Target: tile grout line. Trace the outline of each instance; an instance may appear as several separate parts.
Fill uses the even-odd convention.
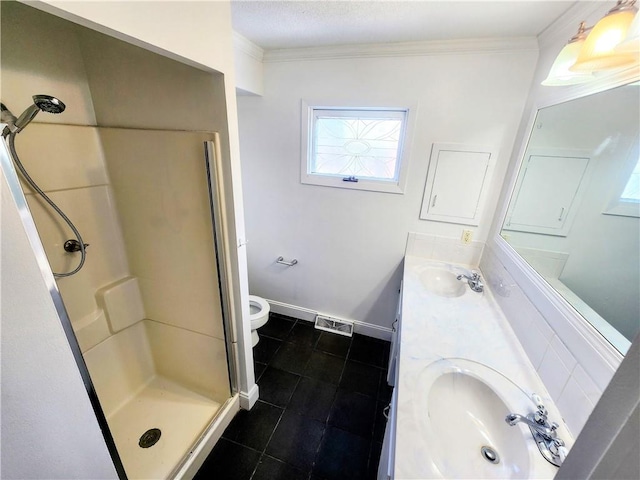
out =
[[[324,439],[327,431],[329,418],[337,392],[338,388],[346,363],[346,357],[345,362],[342,369],[340,377],[338,380],[338,386],[336,386],[336,392],[333,399],[326,418],[323,423],[323,427],[322,434],[318,443],[317,449],[316,449],[311,466],[308,477],[309,480],[312,478],[318,459],[319,455],[322,445]],[[315,348],[319,342],[320,334],[311,350],[316,352]],[[351,345],[351,341],[349,347],[349,349]],[[310,360],[306,363],[308,364]],[[315,379],[319,381],[319,379]],[[306,371],[306,365],[305,368]]]
[[[324,424],[323,434],[322,435],[315,454],[314,460],[312,463],[311,475],[312,475],[318,461],[321,448],[329,427],[329,421],[338,393],[340,387],[340,383],[343,377],[353,340],[352,336],[345,357],[340,376],[338,379],[338,381],[331,405]]]
[[[251,475],[249,480],[253,479],[254,476],[262,460],[266,454],[266,451],[273,436],[284,415],[286,408],[283,408],[281,413],[276,424],[273,429],[269,438],[265,444],[264,448],[262,451],[258,461]]]
[[[353,433],[336,426],[331,426],[334,428],[368,441],[368,451],[366,457],[366,476],[370,471],[374,448],[376,444],[375,433],[377,414],[377,406],[384,403],[379,398],[380,392],[384,383],[383,372],[387,370],[384,366],[384,358],[381,366],[357,360],[350,359],[354,337],[351,337],[344,357],[338,354],[317,349],[322,333],[309,345],[304,342],[287,342],[296,326],[300,324],[300,320],[291,317],[294,323],[282,338],[278,338],[267,335],[263,336],[279,343],[268,362],[264,363],[265,369],[269,367],[278,369],[270,364],[281,349],[283,343],[289,343],[307,347],[313,352],[321,353],[344,360],[330,407],[324,421],[320,422],[323,426],[323,431],[314,456],[308,476],[309,480],[313,477],[314,470],[318,463],[320,451],[327,434],[331,413],[336,401],[340,385],[344,377],[348,361],[374,368],[379,371],[378,383],[375,395],[371,397],[375,406],[375,414],[371,427],[369,438]],[[303,378],[320,382],[324,380],[306,376],[304,372],[300,374],[283,370],[285,372],[298,376],[291,394],[284,407],[260,399],[265,404],[282,410],[262,452],[232,440],[227,440],[261,454],[251,474],[250,479],[254,478],[260,464],[266,455],[288,466],[300,470],[297,466],[266,453],[268,447],[273,438],[278,427],[287,411],[294,413],[305,419],[317,420],[290,410],[290,403],[298,388]],[[362,393],[361,395],[369,397],[370,396]],[[287,317],[285,320],[290,321]]]
[[[287,401],[286,406],[283,407],[265,402],[263,403],[282,409],[282,411],[267,441],[254,470],[250,476],[250,480],[253,479],[259,465],[265,455],[274,458],[288,466],[293,468],[297,468],[296,466],[292,465],[277,457],[273,457],[270,455],[266,454],[266,451],[289,406],[289,404],[299,385],[303,375],[298,375],[298,379],[290,397]],[[279,350],[281,346],[279,346],[274,353],[270,361],[266,364],[268,368],[271,362]],[[294,324],[287,334],[288,337],[297,323],[297,319]],[[310,477],[312,473],[312,468],[308,476]],[[284,339],[279,342],[284,344]],[[291,371],[286,373],[292,373]]]
[[[239,445],[244,446],[261,454],[249,478],[249,480],[253,479],[262,460],[266,454],[266,450],[285,412],[286,408],[258,399],[267,405],[278,408],[281,412],[275,425],[262,451],[257,450],[242,444],[235,442]],[[267,335],[263,335],[263,338],[268,338],[279,342],[278,346],[273,353],[270,358],[265,364],[265,370],[261,373],[260,378],[262,376],[281,347],[283,342],[282,340]],[[256,385],[258,381],[256,378]],[[254,364],[255,362],[255,356],[254,358]],[[287,335],[291,332],[289,331]]]

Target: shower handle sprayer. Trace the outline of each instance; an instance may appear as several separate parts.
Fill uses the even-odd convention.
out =
[[[32,104],[17,118],[12,114],[4,104],[0,104],[0,122],[7,124],[1,135],[6,139],[12,159],[26,182],[48,203],[51,208],[57,212],[73,232],[76,238],[65,242],[65,251],[70,253],[80,251],[81,258],[76,268],[71,271],[63,273],[53,272],[54,277],[59,278],[71,276],[78,272],[84,265],[86,258],[86,249],[89,245],[84,243],[78,230],[66,215],[47,195],[30,176],[22,164],[15,148],[15,138],[35,117],[41,111],[56,114],[61,113],[66,109],[65,104],[57,98],[47,95],[34,95]]]
[[[3,132],[4,137],[11,133],[17,134],[25,128],[36,116],[41,111],[54,114],[62,113],[66,107],[64,103],[55,97],[47,95],[33,95],[33,104],[26,108],[20,116],[16,118],[8,109],[4,104],[1,105],[2,121],[8,125]]]

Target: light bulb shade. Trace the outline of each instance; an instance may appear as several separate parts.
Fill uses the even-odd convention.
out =
[[[627,53],[618,53],[614,49],[624,39],[637,11],[634,7],[609,13],[597,23],[587,37],[576,62],[569,70],[576,72],[589,72],[619,68],[635,63],[638,59],[635,55]]]
[[[584,39],[567,44],[561,51],[556,58],[551,68],[548,77],[540,83],[545,86],[556,86],[580,84],[588,82],[594,78],[591,73],[573,72],[569,69],[575,62],[580,51],[584,43]]]
[[[633,21],[630,26],[626,37],[624,41],[615,47],[615,51],[619,53],[640,53],[640,13],[637,13]]]

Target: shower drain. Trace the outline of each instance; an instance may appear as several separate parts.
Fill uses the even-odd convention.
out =
[[[140,448],[147,448],[151,447],[157,443],[161,436],[161,430],[157,428],[153,428],[148,430],[140,437],[139,444]]]
[[[484,446],[481,449],[481,453],[484,459],[490,462],[490,463],[497,464],[500,462],[500,458],[498,454],[492,447]]]

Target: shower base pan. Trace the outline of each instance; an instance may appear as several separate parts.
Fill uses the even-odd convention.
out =
[[[108,422],[124,467],[129,479],[165,479],[169,477],[212,420],[221,405],[211,399],[196,393],[164,377],[156,375],[129,401],[108,417]],[[144,448],[139,445],[142,435],[152,429],[160,429],[160,438],[152,446]]]

